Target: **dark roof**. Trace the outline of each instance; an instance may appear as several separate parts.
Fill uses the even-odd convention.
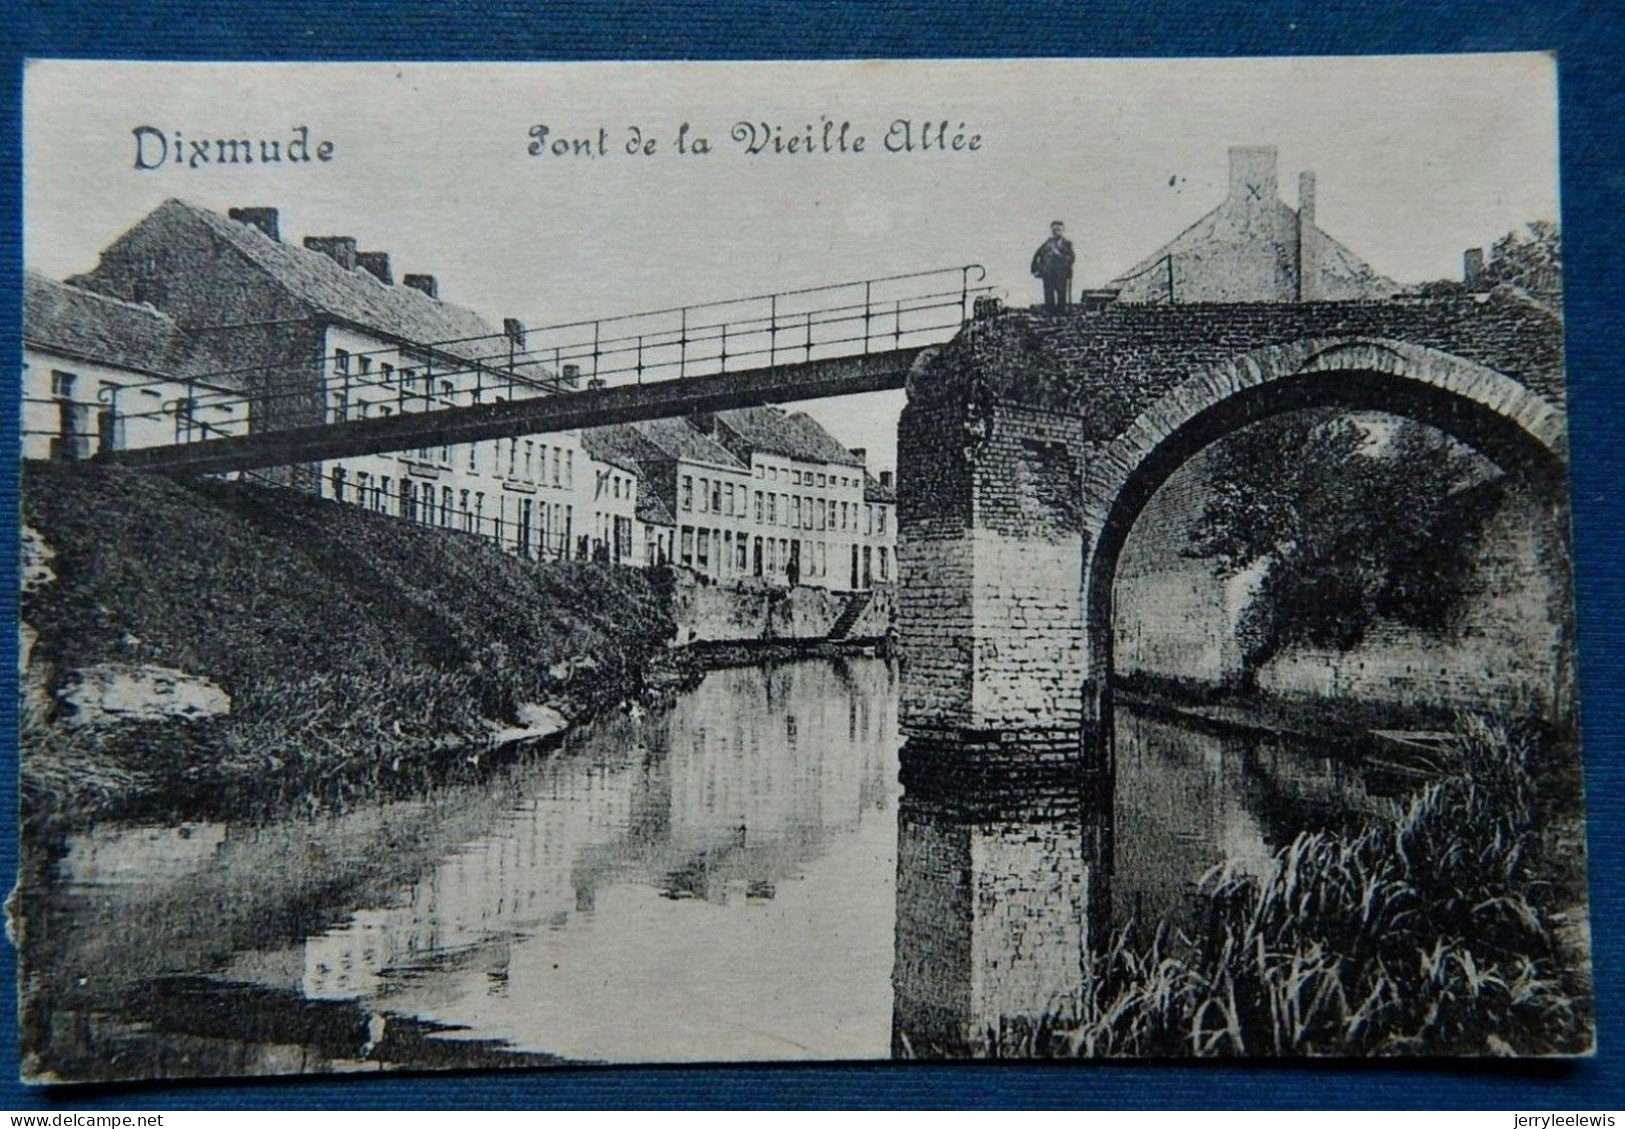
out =
[[[630,430],[621,425],[584,429],[580,432],[580,440],[583,448],[589,456],[598,461],[612,465],[635,475],[643,476],[644,472],[638,460],[638,450],[621,435],[616,433]]]
[[[651,525],[676,526],[676,519],[663,501],[654,492],[639,488],[636,515],[639,521]]]
[[[608,462],[614,461],[623,466],[630,463],[637,473],[646,478],[650,473],[644,464],[669,460],[669,456],[658,446],[640,434],[630,424],[616,424],[583,429],[579,433],[583,449],[593,458]]]
[[[185,378],[196,368],[189,363],[190,342],[184,330],[170,317],[147,305],[127,302],[67,284],[30,271],[25,272],[23,323],[24,344],[73,358],[159,377]],[[210,383],[234,387],[233,381],[222,377]]]
[[[497,331],[474,311],[432,298],[411,286],[385,284],[364,269],[346,270],[326,255],[295,244],[274,240],[254,225],[228,219],[208,209],[172,198],[161,205],[158,211],[171,210],[204,225],[272,277],[298,299],[330,317],[378,332],[389,338],[426,345],[469,361],[506,359],[508,343]]]
[[[894,487],[882,483],[873,476],[865,472],[864,487],[865,502],[880,503],[896,503],[896,492]]]
[[[748,471],[749,467],[725,447],[703,433],[685,419],[655,419],[630,425],[642,438],[652,444],[667,457],[707,463],[741,471]]]
[[[804,412],[788,413],[773,407],[755,407],[718,412],[715,417],[751,449],[802,461],[830,463],[862,467],[864,461],[834,438],[820,425]]]

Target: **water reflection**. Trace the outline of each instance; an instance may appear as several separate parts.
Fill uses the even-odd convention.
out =
[[[893,1054],[905,1057],[983,1056],[997,1052],[1007,1024],[1028,1017],[1072,1012],[1082,988],[1083,955],[1091,941],[1091,928],[1101,916],[1109,883],[1109,849],[1102,808],[1073,789],[1030,794],[1017,801],[980,802],[906,794],[899,809],[897,909]]]
[[[184,829],[100,828],[57,845],[32,862],[24,943],[32,1069],[43,1074],[187,1074],[471,1064],[531,1055],[614,1060],[760,1058],[884,1054],[889,1040],[889,974],[895,839],[895,669],[877,660],[815,662],[714,672],[667,712],[609,717],[573,739],[565,749],[480,784],[328,818],[258,825],[192,825]]]
[[[30,850],[22,889],[24,1029],[32,1075],[69,1078],[506,1065],[564,1060],[667,1061],[992,1053],[1013,1024],[1067,1010],[1080,991],[1084,947],[1121,923],[1182,919],[1196,878],[1220,861],[1260,872],[1273,848],[1302,829],[1354,819],[1375,802],[1345,755],[1220,734],[1124,708],[1117,710],[1116,786],[1105,796],[1064,781],[997,789],[948,772],[935,788],[899,788],[896,668],[877,660],[811,662],[714,672],[666,712],[608,717],[573,737],[565,748],[483,780],[329,817],[264,823],[102,828]]]
[[[1115,710],[1115,781],[1023,788],[1019,775],[959,796],[944,782],[906,793],[900,803],[893,1052],[904,1057],[991,1056],[1022,1047],[1037,1020],[1074,1015],[1084,986],[1084,952],[1126,926],[1142,942],[1158,927],[1188,928],[1193,924],[1198,880],[1217,865],[1260,876],[1271,871],[1274,851],[1302,830],[1342,826],[1381,803],[1352,749],[1313,748],[1276,738],[1222,733],[1122,706]],[[1019,750],[1004,746],[998,754],[1005,766],[1019,759]],[[940,750],[904,748],[905,762]]]

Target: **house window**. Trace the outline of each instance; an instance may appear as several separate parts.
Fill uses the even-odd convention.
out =
[[[365,354],[361,354],[356,356],[358,373],[362,376],[368,375],[371,370],[371,358]]]
[[[558,487],[561,485],[560,462],[561,448],[553,448],[552,455],[552,463],[551,482],[554,487]]]
[[[883,546],[878,549],[879,562],[879,576],[882,581],[886,581],[889,576],[889,556],[887,548]]]
[[[827,526],[827,512],[826,507],[821,501],[815,506],[816,516],[816,528],[821,531],[825,530]]]
[[[450,405],[454,392],[454,387],[451,381],[442,380],[440,383],[441,397]]]
[[[747,540],[744,534],[740,534],[735,543],[736,556],[735,561],[736,570],[742,574],[748,569],[747,556]]]
[[[874,531],[873,512],[873,505],[864,505],[865,525],[865,535],[872,535]]]
[[[776,494],[769,492],[766,497],[767,505],[767,524],[776,524]]]
[[[699,506],[700,512],[708,512],[710,495],[709,480],[702,476],[699,480]]]
[[[516,473],[517,443],[516,439],[510,438],[509,442],[508,465],[507,474],[509,478],[515,477]]]
[[[712,512],[722,512],[722,505],[721,507],[722,495],[721,482],[719,480],[712,483]]]
[[[381,378],[380,383],[386,386],[393,381],[394,373],[394,366],[388,362],[380,364],[380,374]]]
[[[77,378],[75,374],[59,371],[53,371],[51,375],[51,394],[55,399],[71,400],[74,395]]]
[[[791,523],[792,527],[799,527],[801,523],[801,515],[802,501],[799,495],[792,498],[792,519]]]
[[[573,487],[573,451],[566,450],[565,453],[565,467],[564,484],[566,488]]]
[[[885,535],[887,528],[887,509],[884,505],[877,508],[877,529],[880,534]]]
[[[764,477],[764,467],[759,464],[754,467],[754,474],[756,478],[760,479]]]
[[[817,476],[817,486],[821,488],[826,487],[826,475],[820,472]]]
[[[697,535],[697,566],[702,571],[709,571],[709,553],[710,531],[704,528],[700,528]]]
[[[534,442],[530,440],[526,440],[524,446],[524,474],[527,479],[531,479],[533,475]]]
[[[348,418],[348,395],[343,391],[334,394],[333,399],[334,403],[333,416],[335,422],[342,422]]]
[[[682,478],[681,491],[681,508],[690,511],[693,507],[693,477],[685,474]]]
[[[804,498],[804,504],[802,510],[802,528],[811,530],[813,527],[813,499],[810,495]]]
[[[346,374],[350,371],[350,354],[345,350],[335,348],[333,357],[335,370],[339,373]]]
[[[681,530],[681,564],[688,567],[693,566],[694,540],[694,531],[692,527],[684,526]]]
[[[331,486],[333,498],[339,501],[344,501],[345,491],[346,469],[341,466],[335,466],[331,472]]]
[[[763,521],[763,496],[760,490],[754,492],[754,521],[759,524]]]

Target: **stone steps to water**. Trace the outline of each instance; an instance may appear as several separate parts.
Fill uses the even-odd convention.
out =
[[[847,638],[851,630],[873,599],[873,591],[860,591],[852,594],[844,610],[832,626],[827,637],[830,640],[839,640]]]

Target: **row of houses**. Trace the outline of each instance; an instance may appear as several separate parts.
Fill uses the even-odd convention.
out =
[[[363,250],[348,236],[307,237],[299,245],[283,240],[275,208],[233,208],[227,215],[169,199],[106,247],[95,270],[62,282],[29,273],[24,284],[23,457],[85,459],[100,452],[559,393],[580,380],[573,371],[548,372],[525,354],[525,326],[511,317],[498,329],[473,312],[443,300],[432,275],[407,274],[396,282],[388,254]],[[848,450],[806,414],[752,407],[696,417],[417,449],[279,469],[276,481],[397,518],[492,539],[514,552],[541,559],[592,559],[636,566],[672,563],[715,579],[860,589],[895,579],[895,493],[890,474],[870,475],[862,450]]]

